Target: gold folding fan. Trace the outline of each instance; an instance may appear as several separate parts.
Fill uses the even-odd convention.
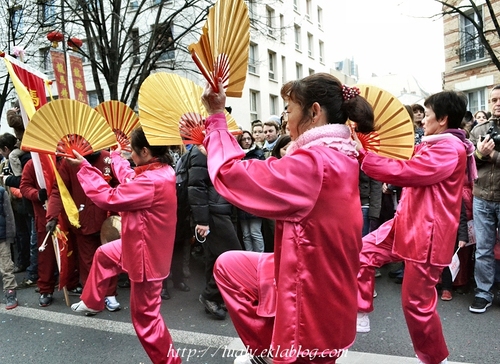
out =
[[[117,142],[118,142],[123,150],[131,152],[130,141],[130,134],[139,124],[139,119],[136,113],[127,105],[122,102],[115,100],[109,100],[111,101],[106,101],[98,105],[95,109],[98,113],[102,115],[109,125],[115,134]]]
[[[201,101],[203,89],[192,81],[174,74],[160,72],[151,75],[144,81],[139,91],[139,119],[149,143],[156,145],[202,144],[204,136],[204,128],[203,119],[209,116]],[[238,133],[239,129],[234,119],[226,113],[228,128],[231,132]],[[186,124],[186,120],[191,122]]]
[[[84,156],[96,151],[116,145],[115,135],[104,118],[90,106],[75,100],[67,99],[59,99],[43,105],[33,116],[25,130],[22,142],[22,149],[27,150],[70,157],[74,157],[73,149]]]
[[[214,90],[218,91],[218,78],[221,78],[228,97],[241,97],[247,73],[250,33],[250,23],[247,6],[243,0],[218,0],[214,6],[210,8],[207,21],[204,26],[198,43],[191,44],[188,48],[195,63]]]
[[[408,159],[412,156],[414,147],[414,128],[412,120],[405,107],[398,99],[388,92],[375,86],[367,85],[358,85],[361,95],[366,98],[373,108],[375,119],[375,131],[368,134],[357,133],[358,137],[366,150],[372,151],[381,155],[397,159]]]

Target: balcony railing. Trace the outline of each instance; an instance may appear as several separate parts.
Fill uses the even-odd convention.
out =
[[[468,44],[458,49],[460,63],[462,64],[467,63],[473,62],[485,58],[485,50],[483,45],[479,44]]]

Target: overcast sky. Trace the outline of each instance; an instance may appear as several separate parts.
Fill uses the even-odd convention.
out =
[[[425,90],[431,93],[441,91],[441,74],[444,70],[443,27],[441,18],[430,19],[431,16],[440,13],[441,6],[435,0],[330,0],[323,4],[331,9],[325,14],[333,14],[333,19],[324,19],[333,29],[336,41],[332,56],[335,61],[353,57],[358,66],[361,78],[371,76],[372,72],[378,75],[395,74],[412,74]]]

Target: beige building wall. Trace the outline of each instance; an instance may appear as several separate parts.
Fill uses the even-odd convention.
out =
[[[462,91],[469,97],[469,110],[473,113],[478,110],[489,110],[487,101],[489,92],[493,86],[500,83],[500,71],[493,63],[487,51],[479,42],[472,39],[464,40],[466,23],[464,17],[458,14],[448,14],[443,17],[444,31],[445,59],[445,69],[443,77],[443,89]],[[495,29],[484,0],[480,0],[475,3],[482,8],[484,25],[485,30]],[[489,42],[500,58],[500,38],[493,33],[488,36]],[[449,0],[450,4],[462,7],[470,4],[470,0]],[[500,14],[500,0],[491,0],[495,14]],[[443,7],[443,11],[447,11],[448,7]],[[468,11],[472,14],[472,7]]]

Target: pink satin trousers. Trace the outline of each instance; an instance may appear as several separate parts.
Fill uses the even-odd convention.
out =
[[[439,280],[443,267],[431,265],[429,262],[421,263],[405,260],[404,278],[402,285],[402,307],[414,349],[419,359],[426,364],[437,364],[444,360],[449,355],[442,329],[441,321],[436,309],[438,299],[435,287]],[[375,244],[375,233],[363,237],[363,246],[360,255],[360,271],[358,275],[358,312],[373,312],[373,294],[375,282],[375,269],[385,264],[403,260],[392,252],[393,232],[380,244]]]
[[[132,322],[138,338],[146,352],[154,364],[175,364],[182,362],[174,348],[172,339],[160,312],[161,304],[161,298],[162,280],[156,281],[131,282],[130,305]],[[117,277],[123,270],[121,264],[122,246],[121,239],[100,246],[95,253],[92,265],[81,298],[90,309],[99,310],[104,310],[104,300],[110,280]]]
[[[214,267],[214,276],[236,330],[242,341],[251,354],[267,356],[272,343],[274,316],[266,317],[257,314],[260,298],[259,295],[259,282],[257,269],[261,253],[244,251],[228,251],[219,256]],[[321,358],[317,357],[313,359],[305,358],[288,358],[274,358],[274,363],[327,363],[332,364],[336,362],[336,358]]]

